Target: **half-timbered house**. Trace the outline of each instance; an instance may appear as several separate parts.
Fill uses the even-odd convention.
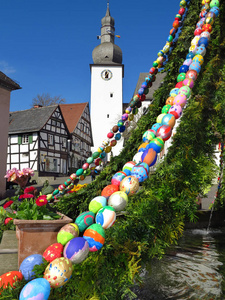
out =
[[[93,142],[91,126],[90,113],[89,106],[88,102],[84,103],[70,104],[61,104],[60,108],[68,129],[70,133],[69,146],[69,160],[68,158],[70,172],[73,172],[82,166],[82,165],[91,154],[91,147],[93,146]]]
[[[37,176],[56,176],[62,174],[66,174],[68,171],[68,144],[69,132],[61,112],[59,105],[54,105],[50,106],[33,108],[21,111],[11,112],[9,118],[8,152],[7,163],[7,170],[14,168],[21,169],[28,167],[34,170]]]

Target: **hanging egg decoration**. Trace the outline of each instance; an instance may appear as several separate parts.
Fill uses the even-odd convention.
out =
[[[79,236],[79,229],[77,225],[78,224],[73,223],[69,223],[69,224],[64,225],[59,231],[57,235],[57,242],[62,244],[63,246],[70,240],[75,237]]]
[[[93,224],[95,219],[95,213],[94,213],[90,211],[88,211],[81,213],[75,220],[75,222],[77,225],[79,229],[79,232],[83,232],[86,228]],[[105,202],[104,202],[106,205],[106,200],[104,199]]]
[[[99,210],[96,216],[96,223],[101,225],[104,229],[108,229],[110,227],[115,223],[116,217],[116,213],[114,208],[110,206],[106,206]]]
[[[63,245],[60,243],[55,243],[53,244],[48,247],[47,248],[44,252],[43,255],[44,259],[48,261],[49,262],[50,262],[57,258],[62,257],[63,253]]]
[[[57,288],[61,287],[66,284],[71,277],[72,275],[72,262],[68,259],[64,257],[61,257],[54,260],[46,267],[43,278],[44,278],[49,282],[51,287],[53,288]]]
[[[71,240],[65,245],[63,253],[63,256],[68,259],[74,264],[78,264],[85,260],[88,256],[89,252],[89,245],[87,241],[87,240],[82,237],[76,237]]]
[[[135,194],[139,189],[139,181],[136,177],[132,176],[128,176],[126,177],[121,181],[120,186],[120,191],[121,191],[125,192],[128,196],[131,195]]]
[[[97,223],[93,224],[86,229],[83,235],[83,239],[84,237],[87,241],[89,245],[89,249],[91,252],[95,252],[101,249],[104,244],[105,240],[105,231],[100,224],[95,224]]]

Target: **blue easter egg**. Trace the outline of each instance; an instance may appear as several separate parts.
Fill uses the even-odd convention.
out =
[[[122,132],[124,132],[126,128],[126,126],[122,125],[123,126],[119,127],[119,131]]]
[[[206,37],[201,37],[198,42],[198,46],[205,45],[203,46],[208,47],[209,41]]]
[[[201,66],[198,62],[194,62],[190,64],[192,65],[189,66],[189,70],[195,70],[198,74],[201,70]]]
[[[173,88],[170,92],[170,94],[168,94],[172,97],[175,97],[175,95],[178,95],[179,89],[180,88]]]
[[[132,168],[131,175],[132,176],[133,176],[137,178],[139,182],[141,182],[145,181],[148,177],[149,170],[149,166],[145,163],[140,163],[136,165]]]
[[[182,65],[179,69],[179,73],[185,73],[189,70],[189,66],[186,65]]]
[[[193,52],[189,52],[186,57],[186,59],[190,59],[188,58],[192,59],[195,55]]]
[[[161,123],[160,123],[156,123],[152,125],[151,129],[155,131],[156,133],[157,131],[162,125]]]
[[[39,254],[34,254],[25,258],[22,262],[20,266],[19,270],[23,275],[25,279],[26,280],[28,281],[34,278],[35,277],[35,273],[32,271],[34,266],[37,265],[39,265],[43,263],[43,256]]]
[[[116,133],[115,136],[115,140],[120,140],[121,136],[121,134],[120,133]]]
[[[86,259],[89,253],[89,245],[87,241],[82,237],[76,237],[69,241],[64,248],[63,255],[66,258],[72,261],[73,264],[77,264],[80,263]]]
[[[208,11],[215,13],[216,17],[219,15],[219,11],[220,11],[218,7],[213,7]]]
[[[143,95],[144,91],[144,88],[140,88],[138,91],[139,96],[140,95]]]
[[[32,300],[30,299],[39,300],[46,300],[49,298],[50,292],[50,284],[46,279],[42,278],[38,278],[31,281],[24,286],[20,293],[19,300]]]

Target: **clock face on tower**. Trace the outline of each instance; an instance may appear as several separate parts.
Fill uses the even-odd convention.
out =
[[[108,69],[106,69],[102,71],[101,73],[101,77],[103,80],[107,80],[106,81],[111,79],[112,77],[112,72]]]

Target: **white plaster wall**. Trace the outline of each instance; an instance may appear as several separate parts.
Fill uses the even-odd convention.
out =
[[[9,120],[9,116],[10,96],[10,91],[0,88],[0,138],[1,136],[0,150],[0,194],[3,195],[6,189],[6,180],[4,177],[6,173],[7,163],[7,154],[8,140]]]
[[[107,137],[107,134],[112,128],[120,119],[122,115],[122,101],[123,97],[122,74],[122,66],[98,66],[92,65],[91,68],[91,119],[93,139],[94,143],[94,147],[92,147],[92,152],[96,151],[97,149]],[[112,78],[108,81],[101,79],[101,72],[106,69],[109,69],[113,74]],[[123,142],[118,144],[113,150],[114,155],[118,155],[122,147]],[[113,97],[109,97],[112,92]],[[109,118],[106,116],[109,115]]]

